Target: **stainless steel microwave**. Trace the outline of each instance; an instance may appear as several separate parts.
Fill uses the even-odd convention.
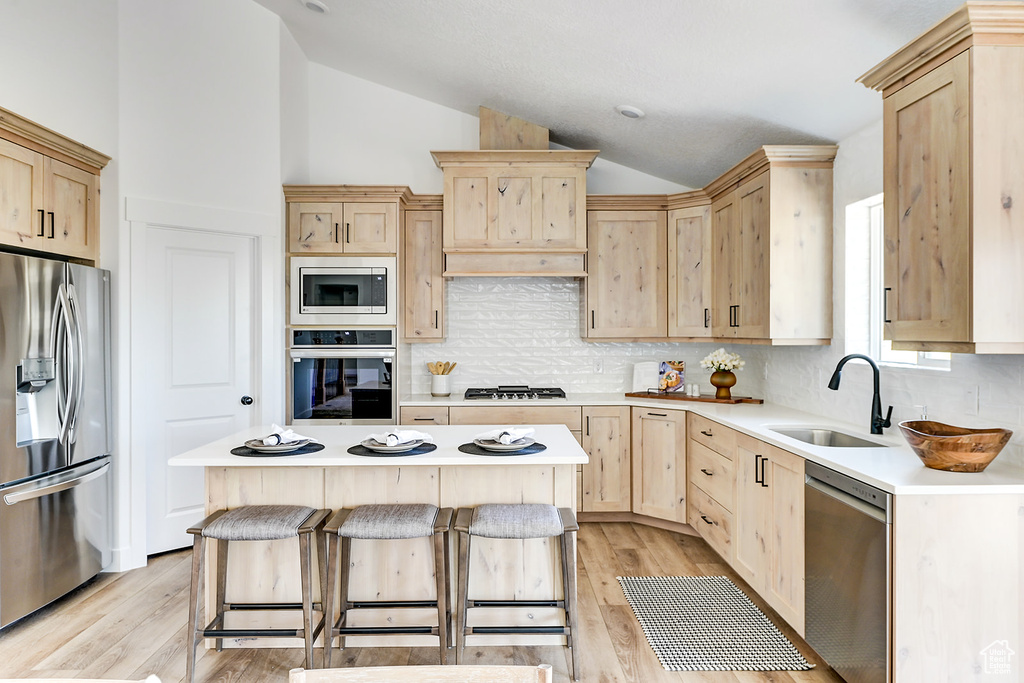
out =
[[[290,324],[295,325],[366,325],[397,326],[397,263],[394,257],[358,257],[336,256],[310,257],[291,257],[290,268]]]

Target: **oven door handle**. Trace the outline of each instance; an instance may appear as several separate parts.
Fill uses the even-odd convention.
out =
[[[397,351],[394,347],[382,349],[378,348],[364,349],[340,348],[330,349],[292,349],[288,352],[295,363],[303,359],[342,358],[395,358]]]

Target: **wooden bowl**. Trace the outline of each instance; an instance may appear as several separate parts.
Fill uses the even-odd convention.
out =
[[[959,472],[982,472],[1004,447],[1012,435],[1012,431],[1004,429],[969,429],[926,420],[901,421],[898,425],[909,445],[927,467],[940,470]]]

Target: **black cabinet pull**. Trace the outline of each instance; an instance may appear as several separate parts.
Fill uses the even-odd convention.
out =
[[[335,243],[339,243],[339,223],[336,222],[334,228],[334,239]]]
[[[700,433],[705,436],[711,438],[709,437],[713,437],[713,435],[711,431],[709,431],[701,430]]]
[[[760,480],[761,486],[766,488],[769,486],[766,482],[765,469],[765,465],[767,461],[766,457],[762,456],[761,461],[761,478]]]
[[[892,288],[890,287],[885,287],[883,291],[883,323],[890,323],[893,321],[888,317],[887,306],[888,292],[890,292]]]
[[[763,484],[763,481],[759,477],[760,465],[760,461],[763,456],[755,454],[755,483],[759,484]]]
[[[667,417],[667,414],[665,414],[649,413],[651,412],[647,413],[648,416],[663,417]]]
[[[700,471],[707,476],[713,476],[713,472],[709,471],[705,468],[701,468]]]
[[[593,309],[591,312],[591,329],[595,329],[595,312]]]
[[[431,417],[416,417],[415,416],[414,421],[423,421],[436,422],[435,418]]]
[[[39,230],[38,237],[45,237],[45,212],[43,209],[39,209],[40,217],[40,225]]]
[[[707,516],[705,515],[700,515],[701,519],[706,523],[710,525],[712,525],[716,523],[710,520],[709,520]]]
[[[54,212],[47,212],[50,217],[50,230],[49,239],[55,239],[55,216]]]
[[[710,328],[710,309],[705,307],[704,312],[704,328]]]
[[[434,325],[435,329],[439,329],[439,311],[435,309],[435,318]]]
[[[350,224],[346,222],[346,243],[350,243]]]
[[[586,420],[585,433],[588,437],[590,434],[590,416],[586,416]]]

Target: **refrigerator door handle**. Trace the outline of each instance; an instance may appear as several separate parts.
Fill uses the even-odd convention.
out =
[[[103,464],[83,473],[74,471],[64,472],[37,480],[14,486],[4,492],[3,498],[6,505],[10,506],[24,501],[42,497],[73,488],[100,477],[107,473],[110,467],[110,462],[104,462]]]
[[[70,421],[68,427],[68,443],[75,443],[77,434],[77,425],[82,403],[83,396],[85,361],[83,346],[83,336],[77,296],[77,292],[74,286],[69,284],[67,288],[67,297],[69,316],[73,325],[73,349],[70,355],[73,359],[72,370],[73,383],[70,403],[74,407],[70,412]]]
[[[71,417],[73,393],[74,362],[69,347],[74,333],[71,324],[66,286],[62,283],[58,289],[53,318],[51,324],[51,356],[55,359],[57,398],[58,441],[64,445],[67,441]]]

